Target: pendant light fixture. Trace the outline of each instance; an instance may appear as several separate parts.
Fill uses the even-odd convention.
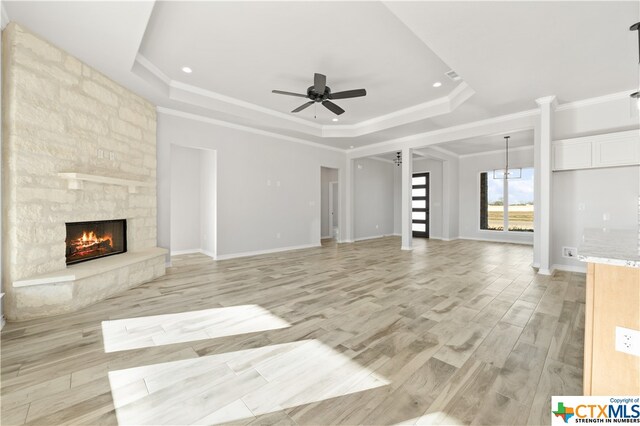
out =
[[[640,114],[640,89],[630,95],[632,116]],[[639,59],[639,80],[640,78],[640,21],[630,27],[630,31],[638,31],[638,37]]]
[[[393,162],[398,166],[400,166],[402,163],[402,158],[401,151],[398,151],[396,154],[396,158],[393,159]]]
[[[521,168],[509,168],[509,140],[510,136],[505,136],[505,146],[506,150],[505,159],[505,169],[493,169],[493,179],[517,179],[521,178]]]

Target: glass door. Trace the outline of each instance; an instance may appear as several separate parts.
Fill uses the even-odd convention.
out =
[[[413,237],[418,237],[429,238],[429,172],[425,173],[417,173],[412,175],[412,233]]]

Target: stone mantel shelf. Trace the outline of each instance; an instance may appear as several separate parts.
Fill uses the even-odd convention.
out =
[[[138,187],[151,187],[155,184],[141,181],[124,179],[106,176],[96,175],[74,172],[63,172],[58,174],[58,176],[65,179],[68,179],[68,189],[82,189],[83,185],[83,181],[87,181],[112,185],[126,186],[129,190],[129,193],[136,193]]]
[[[158,247],[154,247],[148,249],[120,254],[73,265],[61,270],[38,275],[13,282],[13,287],[23,287],[66,282],[79,280],[96,275],[122,267],[145,261],[167,253],[166,249]]]

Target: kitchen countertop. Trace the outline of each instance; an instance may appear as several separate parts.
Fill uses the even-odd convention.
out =
[[[578,259],[584,262],[608,264],[618,266],[622,266],[640,268],[640,243],[638,229],[585,229],[583,234],[582,241],[578,249]]]

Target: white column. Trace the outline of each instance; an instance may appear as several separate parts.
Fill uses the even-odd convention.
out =
[[[401,213],[401,236],[402,241],[401,250],[412,250],[412,221],[411,223],[412,203],[411,189],[412,183],[412,151],[409,147],[402,150],[402,167],[401,174],[402,196],[401,200],[402,204]]]
[[[539,274],[548,275],[552,274],[551,263],[551,202],[552,180],[551,145],[553,138],[553,117],[555,110],[555,96],[547,96],[536,100],[540,110],[539,122],[536,131],[540,133],[535,138],[534,161],[538,167],[535,171],[535,179],[539,182],[534,213],[539,217],[538,228],[534,230],[538,237],[534,240],[534,250],[539,256]]]
[[[353,207],[355,194],[354,193],[354,159],[347,158],[343,182],[344,182],[344,208],[342,213],[344,220],[343,219],[344,226],[340,223],[340,233],[339,240],[340,242],[349,243],[353,242],[354,218],[354,211]]]
[[[451,219],[451,210],[450,167],[450,160],[446,160],[442,162],[442,180],[443,184],[442,193],[442,236],[443,240],[447,241],[451,239],[450,225]]]

